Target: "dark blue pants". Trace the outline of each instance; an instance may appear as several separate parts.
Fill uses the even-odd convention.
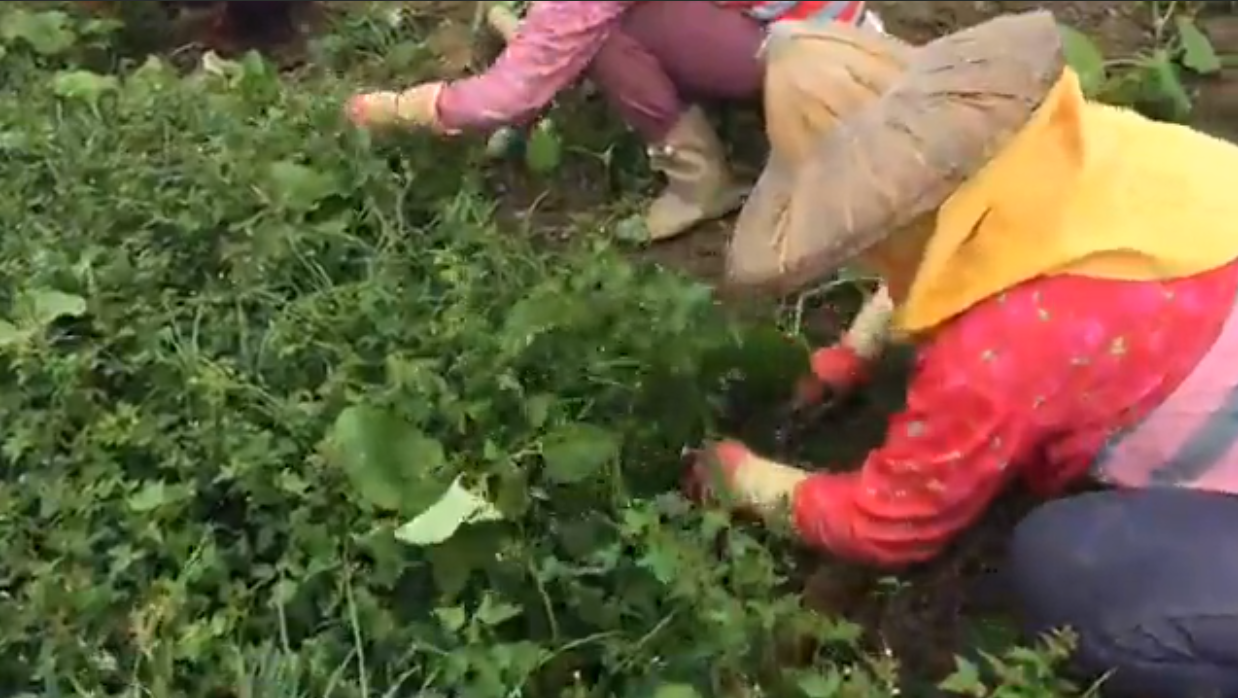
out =
[[[1087,679],[1111,672],[1101,691],[1107,696],[1144,696],[1154,698],[1238,698],[1238,497],[1178,489],[1093,492],[1050,502],[1033,511],[1017,528],[1012,540],[1010,572],[1030,633],[1069,626],[1079,637],[1075,666]]]

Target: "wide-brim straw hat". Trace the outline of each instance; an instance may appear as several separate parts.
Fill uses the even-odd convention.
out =
[[[1041,10],[1001,16],[916,48],[862,29],[841,26],[791,29],[771,38],[766,81],[766,118],[771,147],[770,159],[740,217],[728,252],[726,286],[730,289],[787,294],[829,276],[854,256],[936,210],[965,182],[981,170],[1023,127],[1061,77],[1066,65],[1058,25],[1050,12]],[[795,79],[808,68],[798,65],[807,49],[793,47],[803,41],[823,42],[845,59],[835,62],[833,72],[808,81]],[[810,125],[812,106],[834,116]]]

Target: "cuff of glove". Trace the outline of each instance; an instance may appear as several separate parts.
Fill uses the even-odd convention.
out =
[[[758,516],[770,525],[780,526],[809,546],[849,558],[867,559],[856,546],[847,515],[860,482],[859,473],[811,472],[759,457],[739,441],[723,441],[706,449],[705,454],[711,464],[698,463],[693,478],[697,484],[696,496],[714,488],[703,484],[712,481],[726,488],[732,505],[741,513]]]
[[[433,132],[444,135],[454,135],[460,132],[444,128],[439,116],[439,105],[446,85],[442,83],[433,83],[416,87],[396,94],[394,106],[396,117],[401,122],[430,129]],[[418,94],[424,91],[427,95]]]
[[[707,448],[705,454],[708,461],[695,477],[705,490],[712,491],[719,487],[725,487],[728,502],[741,511],[760,515],[764,518],[789,518],[798,485],[810,477],[808,471],[759,457],[738,441],[724,441]]]
[[[460,129],[448,128],[442,121],[440,107],[444,93],[449,88],[449,84],[445,83],[439,83],[435,88],[431,99],[429,112],[431,116],[431,120],[430,128],[435,132],[443,135],[454,136],[461,133]]]

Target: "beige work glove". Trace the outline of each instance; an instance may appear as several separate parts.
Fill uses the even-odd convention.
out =
[[[394,127],[425,128],[438,133],[452,133],[444,128],[438,118],[438,102],[444,83],[431,81],[403,91],[379,91],[358,94],[349,99],[346,109],[347,116],[358,128],[377,129]]]

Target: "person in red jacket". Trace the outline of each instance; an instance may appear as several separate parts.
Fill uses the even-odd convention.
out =
[[[667,188],[650,206],[645,220],[651,240],[671,239],[700,223],[739,209],[747,189],[736,182],[727,165],[725,148],[697,103],[703,100],[754,101],[759,97],[763,68],[759,55],[770,26],[786,21],[863,24],[880,30],[879,20],[858,0],[828,0],[737,2],[659,2],[620,0],[571,0],[531,3],[526,18],[497,61],[481,75],[447,83],[431,82],[405,90],[364,93],[354,96],[347,107],[352,120],[362,126],[401,125],[426,128],[446,134],[470,131],[488,133],[502,127],[530,123],[561,91],[585,76],[598,87],[615,111],[647,143],[651,166],[667,178]]]
[[[1084,100],[1078,76],[1065,65],[1058,26],[1047,11],[998,18],[918,48],[841,26],[794,29],[771,41],[766,80],[767,127],[773,153],[744,212],[730,251],[727,282],[732,293],[791,293],[852,262],[881,276],[894,307],[893,328],[918,350],[904,409],[889,420],[885,441],[852,469],[805,468],[764,458],[734,440],[703,447],[691,471],[693,486],[726,491],[725,501],[791,529],[810,547],[861,563],[894,569],[936,558],[1006,490],[1017,482],[1049,498],[1014,530],[1006,569],[1030,634],[1067,626],[1078,635],[1074,669],[1089,678],[1104,677],[1105,694],[1181,698],[1238,696],[1238,234],[1238,203],[1224,174],[1238,170],[1238,147],[1186,128]],[[847,347],[813,357],[837,378],[840,364],[862,381],[864,362]],[[1070,486],[1089,481],[1102,489],[1064,497]]]

